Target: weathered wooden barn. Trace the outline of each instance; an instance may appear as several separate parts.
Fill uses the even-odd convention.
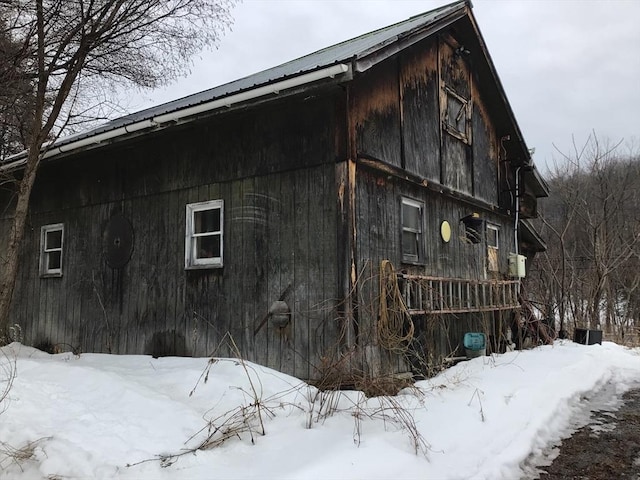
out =
[[[530,259],[545,246],[527,220],[535,216],[537,198],[548,195],[545,184],[538,174],[467,1],[460,1],[222,86],[120,118],[91,131],[59,140],[47,151],[33,192],[17,287],[12,306],[13,322],[21,325],[25,343],[38,346],[63,344],[85,352],[190,355],[233,355],[233,342],[245,358],[309,380],[331,375],[382,375],[413,371],[428,373],[448,356],[465,354],[461,344],[465,332],[486,331],[495,349],[517,311],[524,256]],[[0,245],[6,241],[11,208],[0,210]],[[23,160],[18,155],[0,169],[18,173]],[[11,192],[1,192],[3,206],[11,202]]]

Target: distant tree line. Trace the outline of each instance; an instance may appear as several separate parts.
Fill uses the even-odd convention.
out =
[[[565,157],[547,177],[550,187],[550,196],[542,204],[537,226],[547,245],[547,251],[539,256],[528,280],[529,296],[535,299],[547,317],[554,320],[558,330],[570,334],[576,328],[603,329],[606,338],[627,343],[637,342],[640,332],[640,154],[637,148],[601,142],[593,134],[584,145]]]

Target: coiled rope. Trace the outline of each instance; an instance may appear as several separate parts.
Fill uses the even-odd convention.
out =
[[[388,260],[382,260],[380,267],[380,304],[379,319],[377,327],[378,339],[379,345],[385,349],[394,353],[403,354],[407,352],[410,343],[414,336],[414,324],[405,303],[398,285],[398,279],[392,263]]]

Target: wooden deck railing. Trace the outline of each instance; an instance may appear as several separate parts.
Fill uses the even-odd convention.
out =
[[[521,307],[518,298],[520,280],[479,280],[437,277],[405,274],[398,274],[398,285],[407,309],[411,315],[479,312],[514,309]]]

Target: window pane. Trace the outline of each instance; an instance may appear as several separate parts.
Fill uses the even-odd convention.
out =
[[[46,232],[46,249],[48,250],[50,249],[61,248],[62,244],[62,230],[54,230]]]
[[[196,237],[196,258],[215,258],[220,257],[221,253],[221,243],[220,241],[222,237],[218,234],[208,236],[200,237]]]
[[[420,208],[411,205],[403,204],[402,207],[402,211],[403,227],[415,231],[421,231],[421,221]]]
[[[452,95],[448,95],[447,100],[447,124],[452,127],[456,130],[461,133],[465,133],[465,125],[466,121],[465,110],[465,104]]]
[[[221,230],[220,225],[220,209],[216,208],[216,209],[198,211],[194,212],[194,233],[218,232]]]
[[[413,257],[417,260],[418,256],[418,235],[414,233],[410,232],[404,231],[402,236],[403,248],[403,254],[406,258],[406,256]]]
[[[55,251],[53,252],[49,252],[47,255],[47,270],[59,270],[61,267],[61,251]]]
[[[488,228],[487,231],[487,245],[490,246],[498,248],[498,230],[494,228]]]

